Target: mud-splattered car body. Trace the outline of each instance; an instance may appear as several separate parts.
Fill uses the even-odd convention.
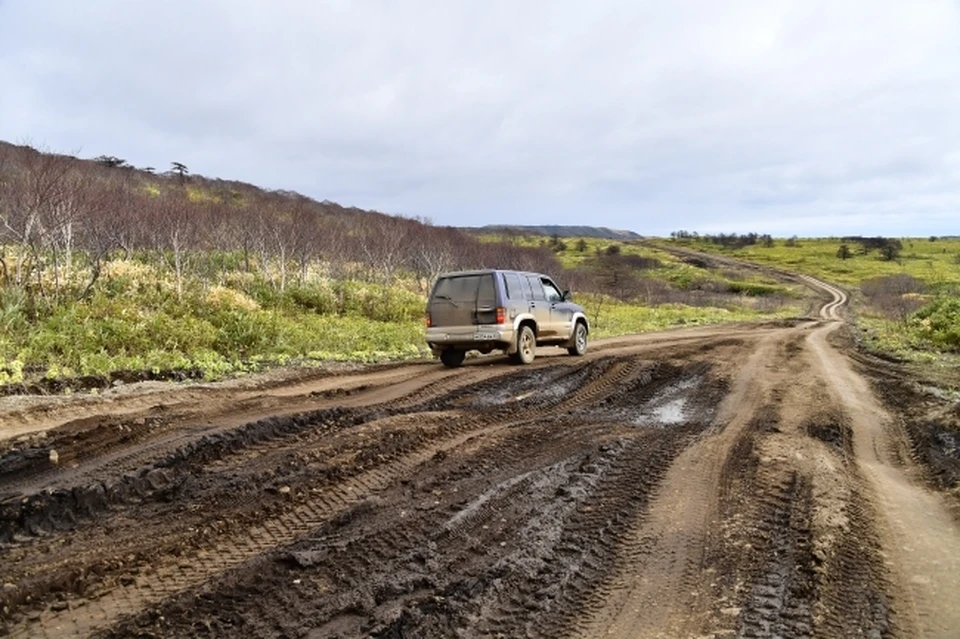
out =
[[[564,291],[548,276],[538,273],[494,269],[446,273],[440,276],[433,287],[426,309],[427,325],[426,340],[434,354],[440,357],[444,364],[451,367],[461,365],[466,351],[475,350],[485,353],[501,349],[519,363],[533,362],[536,347],[549,345],[565,347],[573,355],[582,355],[586,350],[589,324],[583,307],[571,301],[569,291]]]

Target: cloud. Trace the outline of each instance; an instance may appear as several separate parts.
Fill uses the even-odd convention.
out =
[[[509,222],[594,223],[655,234],[676,230],[748,230],[803,234],[908,232],[947,233],[960,198],[960,127],[954,121],[960,102],[960,11],[954,1],[773,1],[583,2],[526,3],[495,0],[450,3],[433,0],[304,3],[292,0],[262,1],[8,0],[0,4],[0,137],[16,141],[26,137],[59,150],[122,156],[135,164],[162,167],[177,159],[196,172],[286,189],[388,212],[424,215],[446,225]]]

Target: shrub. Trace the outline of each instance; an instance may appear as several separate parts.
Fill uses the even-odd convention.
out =
[[[333,291],[328,287],[317,284],[312,285],[305,285],[293,287],[288,291],[289,298],[296,307],[319,314],[333,314],[337,312],[337,298]]]
[[[237,290],[221,286],[215,286],[206,294],[206,302],[215,306],[231,309],[250,311],[259,310],[259,304],[254,300],[242,292]]]
[[[915,313],[911,321],[913,325],[922,336],[931,343],[946,350],[960,351],[960,298],[952,297],[943,297],[935,300]]]

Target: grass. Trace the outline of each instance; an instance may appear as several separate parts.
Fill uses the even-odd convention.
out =
[[[203,255],[207,268],[186,275],[181,295],[169,267],[147,256],[107,262],[91,294],[81,300],[72,299],[90,274],[79,268],[74,271],[75,283],[65,285],[66,297],[54,302],[15,288],[0,289],[0,385],[82,377],[107,378],[125,372],[145,372],[162,378],[179,371],[193,377],[215,379],[290,363],[307,364],[326,361],[379,361],[429,357],[423,334],[424,297],[416,280],[400,278],[388,287],[355,280],[331,280],[314,271],[301,283],[291,270],[291,284],[281,290],[275,282],[242,270],[242,260],[232,253]],[[625,303],[608,296],[575,291],[575,298],[585,306],[593,324],[593,337],[606,337],[679,327],[795,316],[801,312],[802,291],[751,271],[704,269],[681,261],[666,251],[632,241],[618,242],[584,238],[581,252],[576,237],[556,253],[566,268],[592,269],[597,255],[616,245],[620,255],[647,258],[646,267],[635,272],[642,282],[653,283],[640,297],[649,303]],[[528,243],[544,241],[513,238]]]
[[[856,327],[862,343],[869,350],[916,363],[949,366],[960,365],[960,251],[960,238],[901,238],[902,251],[896,260],[884,260],[877,251],[863,253],[855,242],[845,242],[838,238],[797,239],[793,247],[784,240],[778,240],[770,247],[755,245],[742,248],[724,248],[702,240],[683,240],[670,242],[698,250],[725,255],[776,268],[808,274],[846,287],[853,293],[852,300]],[[924,284],[926,290],[923,295],[913,296],[924,304],[919,309],[905,317],[897,317],[876,300],[864,295],[861,290],[865,283],[906,274]],[[837,257],[841,244],[847,244],[853,253],[847,260]],[[898,306],[887,300],[886,307]]]
[[[796,307],[786,306],[774,312],[762,312],[739,308],[732,309],[711,307],[696,307],[674,304],[649,307],[608,301],[598,314],[588,315],[592,322],[592,336],[596,338],[612,337],[630,334],[657,331],[672,328],[781,318],[797,316]],[[590,309],[588,301],[588,313]]]
[[[422,357],[428,352],[422,338],[422,297],[401,287],[384,288],[358,282],[315,282],[308,286],[292,286],[282,291],[257,278],[236,277],[233,286],[211,285],[199,279],[190,279],[179,298],[168,274],[155,267],[135,261],[108,263],[94,294],[87,299],[31,311],[23,295],[0,294],[0,319],[5,329],[0,337],[0,384],[18,383],[38,378],[59,379],[86,376],[109,376],[119,371],[149,371],[156,375],[178,370],[212,379],[258,369],[267,365],[328,360],[377,361]]]
[[[924,238],[905,238],[899,260],[891,261],[882,260],[876,251],[866,255],[858,253],[858,247],[852,242],[847,242],[854,255],[845,261],[837,257],[839,246],[845,243],[840,238],[797,239],[798,247],[787,246],[785,240],[776,240],[771,248],[756,245],[738,249],[727,249],[702,241],[682,241],[677,243],[698,250],[727,255],[748,261],[812,275],[834,283],[855,286],[870,278],[901,274],[907,274],[917,278],[936,290],[960,286],[960,239],[938,239],[934,241]]]
[[[638,257],[659,262],[659,266],[642,270],[643,275],[663,281],[680,290],[699,290],[709,288],[714,284],[729,289],[731,293],[753,296],[777,295],[798,296],[801,288],[787,286],[775,279],[752,272],[718,272],[697,267],[683,261],[671,253],[645,241],[637,240],[620,241],[595,238],[563,238],[559,247],[549,238],[533,235],[484,234],[478,237],[483,242],[511,242],[521,246],[551,248],[564,269],[588,268],[597,256],[614,247],[620,255]]]

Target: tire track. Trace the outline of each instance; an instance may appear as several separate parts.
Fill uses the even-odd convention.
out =
[[[625,540],[619,567],[592,597],[589,615],[574,620],[568,635],[582,637],[669,637],[695,634],[710,602],[698,601],[698,586],[710,527],[717,518],[717,488],[721,483],[723,464],[755,413],[766,399],[773,382],[775,347],[786,336],[782,330],[765,334],[740,370],[729,395],[724,399],[708,435],[683,451],[668,471],[644,521],[637,521]]]
[[[397,477],[410,475],[416,467],[437,454],[453,449],[471,437],[492,433],[505,428],[506,424],[493,424],[474,431],[457,432],[452,436],[393,462],[350,479],[328,493],[310,496],[306,501],[271,521],[254,526],[244,535],[222,542],[211,548],[191,554],[179,562],[143,567],[129,584],[124,584],[77,609],[44,611],[35,622],[12,628],[11,637],[33,636],[52,628],[59,637],[85,636],[125,614],[131,614],[181,591],[197,587],[216,575],[308,533],[335,516],[393,483]]]
[[[242,467],[252,460],[269,467],[290,451],[296,449],[309,449],[310,438],[327,439],[327,434],[311,427],[321,416],[331,417],[330,411],[301,416],[289,423],[284,420],[268,420],[246,427],[255,431],[253,436],[239,432],[226,433],[221,437],[196,446],[191,445],[175,453],[176,460],[169,463],[171,467],[183,468],[186,462],[208,466],[230,458],[233,467]],[[175,583],[194,584],[196,579],[209,574],[198,569],[202,562],[191,561],[189,574],[181,574],[180,565],[159,569],[155,574],[148,570],[138,575],[138,580],[152,584],[150,591],[155,598],[171,594],[166,584]],[[626,370],[615,374],[613,378],[602,381],[609,375],[604,371],[600,371],[598,385],[585,398],[576,395],[571,400],[574,405],[588,400],[602,390],[622,380],[630,371]],[[537,406],[531,405],[518,413],[515,409],[500,409],[501,418],[510,418],[513,425],[523,424],[524,416],[539,413]],[[490,415],[470,415],[458,420],[458,430],[469,432],[482,422],[489,420]],[[379,484],[366,484],[350,485],[351,479],[346,479],[347,492],[356,493],[378,489]],[[137,598],[125,590],[117,601],[135,601],[138,606],[152,600],[148,597]],[[237,553],[216,545],[215,554],[237,562]],[[350,423],[362,419],[354,413],[339,411],[332,413]],[[241,549],[240,556],[247,557],[262,551],[264,546],[255,545]],[[410,419],[422,421],[428,415],[417,413],[410,417],[401,415],[387,419]],[[174,546],[178,536],[157,539],[168,547]],[[87,559],[82,554],[74,556],[75,562],[82,566]],[[217,563],[211,569],[214,573],[223,569],[223,563]],[[54,622],[62,622],[62,611],[57,611]],[[227,499],[220,498],[220,507],[230,503]],[[293,518],[301,518],[302,513],[294,510]],[[551,442],[551,448],[562,449],[556,442]],[[135,540],[129,551],[133,551],[139,542]],[[528,457],[528,447],[519,452]],[[304,529],[295,529],[294,535],[302,533]],[[444,415],[440,420],[447,422],[450,418]],[[117,602],[118,609],[128,610]],[[307,436],[306,441],[300,436],[305,432]],[[84,632],[81,626],[77,625],[78,632]],[[294,438],[288,445],[283,441]],[[260,537],[255,528],[254,537]],[[111,607],[115,602],[109,599]]]
[[[899,439],[895,425],[874,397],[866,381],[855,373],[848,360],[832,350],[826,339],[839,324],[824,326],[810,335],[808,343],[822,378],[829,379],[831,396],[850,416],[857,467],[870,488],[869,498],[878,513],[877,524],[883,552],[891,561],[891,576],[894,583],[894,602],[898,611],[898,625],[907,636],[952,637],[960,624],[960,529],[940,496],[930,492],[904,473],[898,460],[888,459],[891,443]]]

